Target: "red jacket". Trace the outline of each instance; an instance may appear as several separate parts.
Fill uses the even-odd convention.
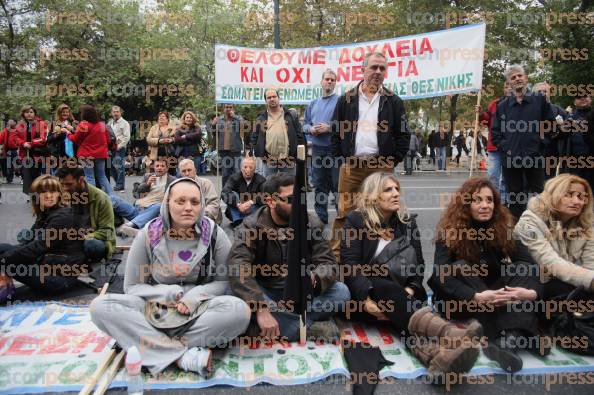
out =
[[[26,157],[29,150],[23,147],[23,143],[30,142],[32,147],[46,147],[47,129],[47,123],[40,118],[38,116],[35,121],[31,125],[30,136],[27,136],[27,124],[24,120],[19,122],[16,127],[16,143],[18,150],[19,157],[22,159]],[[39,158],[39,155],[34,155],[35,158]]]
[[[12,129],[4,128],[0,133],[0,145],[2,145],[2,149],[0,153],[0,157],[5,158],[8,150],[14,150],[18,149],[16,129]]]
[[[484,126],[488,126],[488,136],[487,151],[492,152],[497,151],[497,147],[492,144],[491,137],[491,131],[498,103],[502,99],[498,98],[491,101],[488,106],[486,111],[482,113],[480,118],[481,122]]]
[[[77,127],[75,133],[71,134],[68,134],[68,138],[75,144],[78,146],[77,157],[81,158],[104,159],[108,159],[108,135],[105,123],[101,121],[96,123],[91,123],[87,121],[81,121]]]

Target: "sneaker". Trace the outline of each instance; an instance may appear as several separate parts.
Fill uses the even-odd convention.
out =
[[[177,361],[178,367],[185,371],[191,371],[197,373],[207,380],[212,374],[212,354],[211,349],[199,347],[194,347],[187,350]]]
[[[122,225],[116,230],[116,235],[125,238],[130,237],[134,237],[138,234],[139,230],[131,225],[130,223],[126,223]]]
[[[321,342],[325,343],[330,344],[340,341],[340,337],[341,333],[334,321],[330,319],[326,321],[317,321],[313,322],[311,326],[307,330],[307,340],[317,342]]]

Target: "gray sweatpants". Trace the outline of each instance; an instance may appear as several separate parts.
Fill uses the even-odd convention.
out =
[[[217,345],[224,345],[239,335],[245,332],[250,320],[250,312],[246,303],[234,296],[218,296],[210,299],[208,308],[194,323],[183,336],[176,338],[171,338],[148,323],[144,315],[146,300],[137,296],[121,294],[110,294],[96,297],[90,305],[90,311],[92,320],[97,327],[115,339],[119,346],[126,350],[134,345],[139,349],[142,360],[142,365],[147,367],[152,374],[158,374],[184,354],[187,349],[194,347],[213,347]]]

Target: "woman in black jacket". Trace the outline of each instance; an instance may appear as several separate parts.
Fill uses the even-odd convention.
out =
[[[357,209],[346,215],[340,249],[341,268],[353,300],[350,304],[359,307],[349,315],[355,319],[374,322],[389,321],[405,339],[406,344],[421,361],[428,365],[430,374],[439,375],[449,372],[464,372],[470,369],[478,356],[478,348],[469,340],[480,335],[480,325],[476,322],[456,327],[432,312],[427,308],[421,308],[427,297],[423,286],[424,264],[419,231],[415,219],[416,215],[409,215],[400,203],[400,184],[392,174],[378,172],[366,177],[357,200]]]
[[[503,369],[509,372],[516,372],[522,368],[522,361],[515,351],[524,347],[533,351],[540,347],[537,331],[537,317],[534,302],[542,293],[542,285],[539,280],[539,271],[526,248],[512,238],[513,219],[509,211],[501,204],[500,195],[487,178],[473,178],[466,181],[453,196],[437,227],[434,272],[428,283],[434,292],[434,305],[446,318],[461,319],[477,319],[485,330],[487,344],[483,340],[484,352],[488,357],[498,362]]]
[[[179,160],[186,158],[193,159],[198,174],[202,174],[203,164],[202,165],[204,152],[206,151],[207,145],[202,133],[197,116],[192,111],[185,111],[181,117],[181,126],[176,130],[174,138],[175,154]]]
[[[58,294],[67,291],[77,283],[77,277],[87,271],[83,249],[85,231],[76,227],[74,215],[69,207],[62,207],[63,191],[58,178],[48,175],[44,175],[36,178],[31,187],[33,211],[37,219],[25,237],[20,237],[21,245],[0,244],[0,267],[3,273],[38,291],[49,294]]]

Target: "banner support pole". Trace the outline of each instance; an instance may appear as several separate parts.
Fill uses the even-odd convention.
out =
[[[217,122],[214,129],[215,139],[215,147],[214,147],[217,152],[217,155],[215,163],[216,171],[217,184],[218,186],[220,181],[221,185],[218,191],[222,191],[223,186],[222,184],[222,180],[219,180],[220,176],[219,175],[220,153],[218,149],[218,105],[215,101],[215,117],[217,120]]]
[[[470,167],[469,178],[472,178],[473,176],[474,167],[476,163],[477,149],[478,140],[479,122],[479,113],[478,109],[480,105],[482,85],[477,95],[477,101],[475,109],[475,121],[473,137],[474,137],[474,141],[472,149],[472,153]]]

